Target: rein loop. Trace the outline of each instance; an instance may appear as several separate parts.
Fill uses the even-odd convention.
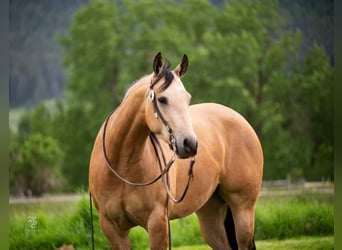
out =
[[[174,152],[169,162],[166,162],[165,155],[161,145],[156,135],[152,131],[149,136],[149,137],[155,152],[160,170],[160,174],[151,180],[146,182],[132,182],[122,177],[112,166],[107,154],[106,146],[105,142],[107,127],[109,120],[111,116],[114,112],[114,110],[108,115],[105,121],[103,129],[102,138],[102,147],[105,160],[107,166],[112,173],[118,178],[125,183],[129,185],[136,186],[146,186],[151,185],[157,181],[162,178],[168,197],[174,202],[177,203],[181,202],[184,199],[190,185],[190,183],[193,177],[193,166],[196,158],[192,157],[189,165],[188,180],[185,188],[180,198],[178,199],[174,198],[170,190],[169,177],[168,173],[170,169],[175,161],[176,149],[176,140],[173,134],[173,131],[164,118],[157,105],[156,98],[153,87],[160,79],[159,78],[153,83],[151,79],[149,98],[149,101],[153,103],[154,111],[156,115],[155,116],[160,118],[164,125],[167,129],[169,133],[169,147]],[[158,151],[157,146],[162,156],[162,162]]]
[[[112,111],[108,116],[106,119],[103,130],[102,143],[103,152],[104,156],[107,166],[112,173],[118,178],[125,183],[134,186],[147,186],[152,184],[159,180],[165,173],[169,171],[169,168],[164,168],[166,169],[162,170],[160,174],[156,177],[150,181],[139,183],[132,182],[124,178],[115,170],[113,168],[108,157],[106,150],[105,140],[107,127],[109,119],[113,113],[115,111]]]
[[[167,179],[162,179],[169,198],[173,201],[177,203],[182,201],[186,194],[193,176],[193,167],[195,160],[193,157],[189,165],[188,177],[189,176],[187,184],[183,193],[180,199],[176,200],[172,195],[169,187],[168,174],[171,167],[175,161],[175,148],[174,146],[173,154],[171,158],[167,164],[166,161],[165,155],[161,145],[156,135],[151,132],[149,136],[151,142],[155,152],[160,170],[160,174],[150,181],[144,182],[132,182],[122,177],[112,166],[108,157],[105,142],[107,127],[109,119],[114,111],[112,111],[105,120],[102,137],[102,144],[103,152],[106,164],[110,171],[118,178],[125,183],[129,185],[136,186],[147,186],[152,184],[156,182],[160,179],[165,175],[167,175]],[[163,162],[161,160],[158,152],[157,145],[161,153]],[[163,169],[163,163],[165,167]]]

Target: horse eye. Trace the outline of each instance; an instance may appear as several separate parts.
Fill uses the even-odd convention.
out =
[[[163,104],[167,104],[168,102],[166,97],[159,97],[158,100],[159,103]]]

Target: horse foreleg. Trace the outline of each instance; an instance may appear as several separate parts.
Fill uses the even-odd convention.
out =
[[[114,222],[110,221],[104,214],[100,213],[99,214],[99,221],[102,231],[107,239],[110,243],[113,250],[127,250],[131,249],[130,242],[128,236],[129,231],[120,231]]]
[[[150,249],[153,250],[160,250],[167,249],[168,247],[168,238],[169,234],[168,229],[168,221],[167,212],[165,208],[166,207],[162,207],[156,206],[150,215],[148,219],[147,228],[150,240]]]
[[[203,236],[205,240],[211,248],[216,249],[231,249],[228,242],[223,222],[224,220],[224,216],[227,206],[223,200],[218,197],[214,194],[202,208],[196,212],[197,216],[199,220],[200,228]]]

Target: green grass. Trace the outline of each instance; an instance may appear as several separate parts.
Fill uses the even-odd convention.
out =
[[[258,202],[256,213],[256,244],[259,249],[332,249],[333,243],[334,226],[333,195],[323,196],[304,195],[299,197],[266,198],[262,197]],[[87,195],[81,200],[76,202],[58,203],[10,204],[10,249],[55,249],[64,244],[73,244],[78,249],[89,249],[91,236],[90,231],[90,224],[89,201]],[[171,221],[172,237],[172,244],[175,249],[211,249],[205,245],[200,232],[196,216],[194,214],[182,219]],[[136,227],[131,230],[130,235],[133,249],[149,249],[148,234],[140,227]],[[107,242],[100,229],[96,209],[94,215],[96,249],[110,249]],[[35,217],[36,225],[32,229],[29,220],[29,216]]]
[[[40,203],[42,202],[34,203],[23,203],[11,204],[10,206],[9,215],[12,216],[17,216],[19,215],[24,216],[28,216],[33,214],[37,212],[38,211],[44,212],[46,214],[56,215],[57,214],[63,214],[63,215],[71,213],[75,210],[76,206],[75,202],[71,201],[69,202],[48,202]]]
[[[205,245],[193,245],[191,246],[186,246],[174,247],[171,249],[180,250],[211,250],[211,248],[209,246]]]
[[[313,250],[317,249],[324,250],[328,250],[334,249],[334,236],[326,236],[322,237],[308,237],[294,238],[282,240],[269,240],[257,241],[255,246],[259,249],[268,250],[286,250],[290,249],[297,250],[295,249],[302,250]]]
[[[262,200],[258,203],[256,211],[255,234],[255,239],[274,239],[272,238],[282,239],[308,235],[328,235],[333,234],[334,216],[334,210],[333,201],[329,198],[322,196],[304,195],[304,196],[281,198],[275,198],[268,200]]]
[[[195,214],[193,214],[185,218],[174,220],[170,222],[171,227],[172,245],[174,247],[179,247],[185,244],[190,245],[198,245],[205,244],[199,228],[197,218]],[[130,235],[130,239],[134,249],[135,249],[139,246],[140,250],[145,248],[148,249],[148,234],[142,227],[136,227],[131,230]]]
[[[283,240],[272,240],[256,241],[256,245],[257,249],[268,250],[290,250],[288,249],[295,250],[329,250],[334,249],[334,236],[326,236],[324,237],[308,237],[294,238]],[[191,246],[174,247],[173,249],[178,250],[210,250],[211,248],[205,245],[195,245]]]

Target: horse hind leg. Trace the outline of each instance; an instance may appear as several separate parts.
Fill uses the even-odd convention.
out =
[[[214,194],[201,209],[196,212],[197,216],[199,220],[200,228],[204,239],[211,248],[215,250],[216,249],[220,250],[223,249],[231,249],[228,243],[225,228],[223,223],[224,217],[225,212],[227,207],[226,203],[219,197]]]
[[[243,208],[245,209],[237,208],[232,210],[228,209],[227,212],[224,224],[227,232],[227,236],[230,243],[233,249],[248,250],[252,250],[256,249],[254,238],[254,207],[250,208]]]

